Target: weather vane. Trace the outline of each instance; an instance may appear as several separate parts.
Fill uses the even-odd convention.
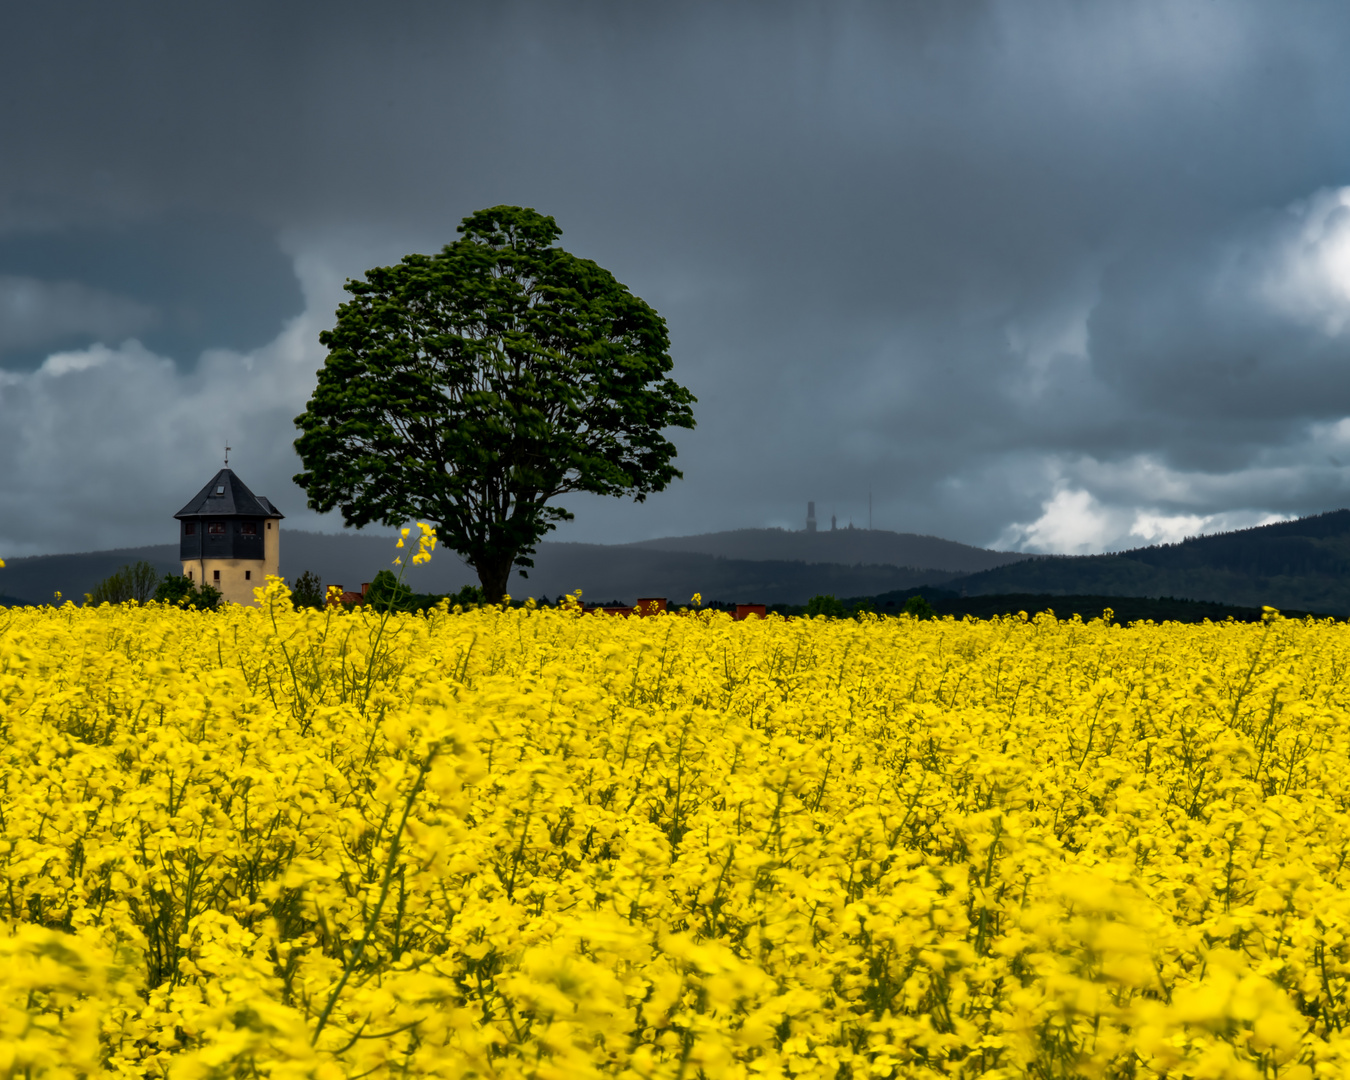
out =
[[[225,466],[228,466],[228,455],[231,449],[227,442],[225,449],[225,455],[224,462]]]

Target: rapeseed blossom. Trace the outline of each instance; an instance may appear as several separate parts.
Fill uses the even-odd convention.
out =
[[[293,609],[284,584],[272,578],[253,607],[209,613],[160,605],[7,609],[0,623],[0,1077],[661,1077],[1334,1077],[1350,1073],[1350,762],[1346,628],[1326,622],[1121,627],[1043,615],[984,622],[901,618],[734,620],[714,611],[631,619],[586,616],[580,605],[402,613]],[[414,561],[435,544],[424,526]]]

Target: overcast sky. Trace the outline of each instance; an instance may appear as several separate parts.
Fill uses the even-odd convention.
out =
[[[1343,507],[1350,496],[1350,8],[1339,2],[921,3],[330,3],[31,4],[7,12],[0,62],[0,556],[172,541],[172,515],[214,474],[228,438],[235,471],[300,528],[339,528],[305,509],[292,442],[346,278],[451,241],[463,216],[491,204],[525,204],[557,218],[565,247],[606,267],[668,320],[676,377],[698,396],[696,431],[675,433],[684,479],[645,503],[577,497],[559,540],[616,541],[752,526],[803,527],[807,500],[841,521],[884,528],[1033,551],[1094,552]]]

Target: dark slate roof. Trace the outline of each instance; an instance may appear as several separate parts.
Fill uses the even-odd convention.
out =
[[[229,468],[223,468],[193,499],[176,514],[174,518],[220,517],[224,516],[246,517],[281,518],[284,516],[264,497],[255,496],[239,478]]]

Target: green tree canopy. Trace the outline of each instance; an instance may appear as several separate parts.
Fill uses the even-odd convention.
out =
[[[364,604],[376,611],[406,611],[414,595],[410,587],[399,580],[389,569],[381,569],[375,576],[364,598]]]
[[[86,605],[95,606],[105,603],[118,604],[132,600],[143,605],[153,597],[160,577],[154,566],[143,559],[133,564],[124,565],[111,575],[96,585],[92,592],[85,595]]]
[[[920,595],[916,595],[909,598],[906,602],[903,610],[905,614],[912,616],[918,619],[932,619],[937,617],[937,611]]]
[[[299,576],[291,590],[291,597],[294,608],[308,608],[321,609],[325,606],[326,595],[323,586],[322,579],[311,571],[306,570]]]
[[[848,608],[832,594],[817,594],[809,599],[804,613],[808,616],[846,617],[849,613]]]
[[[295,442],[305,470],[294,478],[317,511],[339,508],[347,525],[400,525],[416,518],[434,523],[441,541],[475,567],[486,596],[495,601],[505,593],[512,566],[528,568],[539,539],[572,514],[550,500],[579,491],[643,499],[682,474],[672,464],[677,452],[662,430],[693,427],[692,393],[672,380],[665,320],[603,268],[555,246],[561,232],[554,220],[527,208],[500,206],[474,213],[459,226],[460,238],[436,255],[408,255],[398,265],[375,268],[345,286],[353,298],[338,307],[336,326],[319,337],[329,351],[306,411],[295,420],[302,433]]]

